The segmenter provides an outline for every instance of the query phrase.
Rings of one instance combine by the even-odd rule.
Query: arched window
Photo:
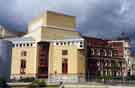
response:
[[[112,50],[107,51],[109,52],[108,55],[108,56],[112,57]]]
[[[62,58],[62,74],[67,74],[68,72],[68,59],[66,58]]]
[[[93,48],[91,48],[91,55],[94,55],[95,53]]]
[[[100,49],[96,49],[96,55],[100,56]]]
[[[104,56],[107,56],[107,52],[105,48],[103,51],[104,52]]]
[[[106,49],[102,49],[100,50],[101,56],[107,56],[107,54]]]

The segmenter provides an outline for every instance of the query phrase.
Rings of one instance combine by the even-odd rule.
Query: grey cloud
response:
[[[46,9],[61,12],[72,15],[77,16],[77,30],[85,35],[91,36],[102,37],[109,37],[116,36],[120,34],[120,32],[127,32],[130,34],[134,32],[135,32],[135,24],[134,26],[135,20],[135,10],[134,12],[135,7],[134,5],[135,1],[133,0],[15,0],[10,3],[8,3],[8,7],[5,7],[3,3],[6,3],[7,0],[2,0],[4,1],[0,1],[0,5],[2,5],[0,11],[1,14],[1,12],[3,13],[2,15],[0,14],[0,23],[5,25],[12,28],[13,29],[19,30],[21,31],[25,29],[26,31],[27,24],[31,19],[37,16],[43,11]],[[18,19],[13,19],[16,18]]]
[[[88,12],[86,15],[86,17],[87,19],[80,25],[80,29],[84,29],[80,31],[84,33],[82,34],[93,35],[91,36],[106,37],[110,37],[117,36],[122,32],[127,32],[129,34],[130,34],[129,32],[134,32],[135,30],[134,31],[135,26],[134,24],[135,18],[133,18],[134,16],[134,1],[128,0],[130,1],[125,0],[125,1],[120,0],[122,1],[114,0],[112,1],[108,0],[108,3],[106,0],[102,0],[102,1],[106,1],[106,3],[102,2],[101,2],[98,4],[93,5],[95,6],[93,12],[89,11]],[[122,8],[123,10],[123,12],[119,13],[119,10],[120,12]],[[123,8],[127,8],[125,10],[125,12]]]

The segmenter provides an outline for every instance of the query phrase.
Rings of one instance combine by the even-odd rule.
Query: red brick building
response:
[[[96,38],[88,37],[83,37],[85,38],[86,48],[86,79],[88,80],[101,78],[112,79],[114,77],[122,77],[123,74],[122,71],[124,69],[123,67],[125,63],[125,61],[123,57],[124,53],[122,52],[124,52],[122,43],[116,43],[118,42],[112,43],[114,42],[109,43],[109,40],[100,39]]]

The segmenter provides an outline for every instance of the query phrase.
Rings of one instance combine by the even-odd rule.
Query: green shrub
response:
[[[104,79],[107,80],[111,80],[112,78],[112,76],[105,76]]]
[[[105,78],[101,76],[97,76],[97,79],[101,80],[101,79]]]
[[[128,76],[124,79],[129,80],[135,80],[135,76],[133,74],[132,76]]]
[[[17,81],[21,82],[31,82],[35,80],[36,79],[32,77],[28,77],[26,78],[22,78]]]
[[[28,88],[34,88],[41,87],[45,87],[46,85],[46,84],[45,80],[37,80],[39,79],[32,81],[32,82],[29,86]]]
[[[113,77],[113,80],[122,80],[124,78],[121,76],[116,76],[118,77]]]

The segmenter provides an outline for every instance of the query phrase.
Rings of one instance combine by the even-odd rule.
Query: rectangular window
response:
[[[68,55],[68,51],[66,50],[62,50],[62,55]]]
[[[113,51],[113,56],[118,56],[118,51],[116,50]]]
[[[22,58],[21,63],[21,68],[26,68],[26,60],[23,60]]]
[[[26,60],[21,59],[23,60],[21,60],[20,69],[20,74],[25,74],[26,72],[25,73],[26,67]]]
[[[68,72],[68,59],[66,58],[62,58],[62,72],[63,74],[67,74]]]
[[[27,56],[27,52],[26,51],[22,51],[21,54],[21,56]]]

